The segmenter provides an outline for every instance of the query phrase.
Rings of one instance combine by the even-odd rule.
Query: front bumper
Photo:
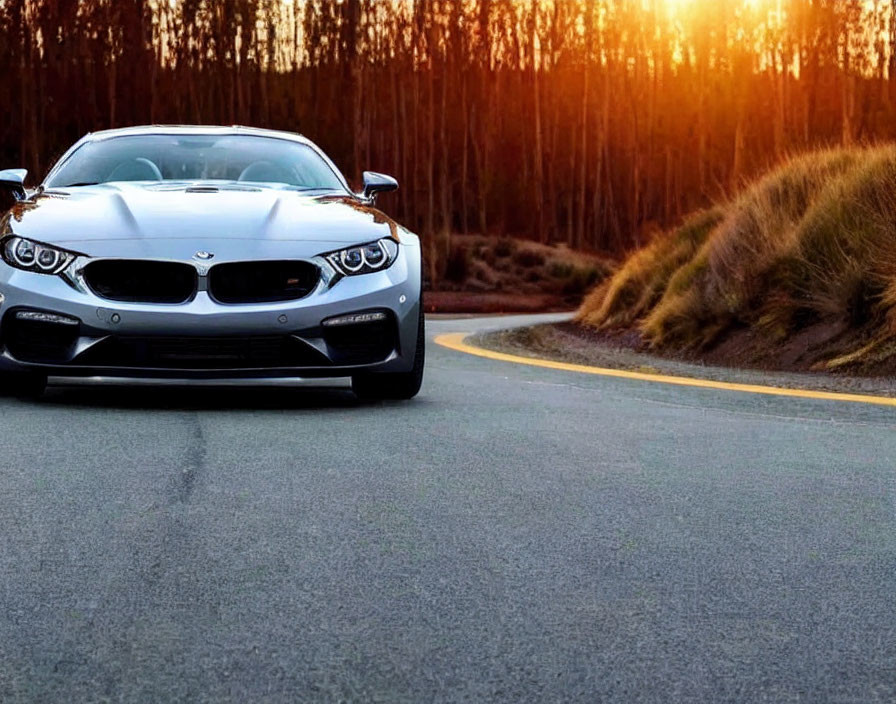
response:
[[[401,372],[412,369],[418,326],[420,298],[420,248],[404,245],[395,263],[385,271],[342,279],[330,287],[320,286],[303,299],[265,304],[220,304],[201,289],[190,302],[176,305],[114,302],[74,289],[60,277],[20,271],[0,263],[0,371],[38,370],[53,376],[109,376],[165,378],[213,378],[326,377],[348,376],[360,371]],[[380,323],[324,327],[323,320],[366,310],[386,313]],[[71,318],[75,324],[22,321],[15,315],[21,311],[41,311]]]

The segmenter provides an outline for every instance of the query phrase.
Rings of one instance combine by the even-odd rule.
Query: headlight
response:
[[[385,238],[374,242],[348,248],[324,255],[327,260],[339,274],[350,276],[370,273],[388,268],[396,260],[398,253],[398,244],[392,239]]]
[[[0,251],[2,258],[8,265],[21,270],[47,274],[60,274],[78,255],[47,245],[38,243],[19,237],[11,237],[3,241]]]

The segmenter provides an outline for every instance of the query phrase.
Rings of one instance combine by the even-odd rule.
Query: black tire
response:
[[[373,373],[356,375],[352,377],[352,390],[359,399],[367,401],[390,400],[409,400],[418,394],[422,384],[425,360],[425,328],[422,298],[419,304],[419,317],[417,338],[413,368],[408,372]]]
[[[35,399],[41,397],[46,389],[47,381],[47,375],[36,372],[20,372],[16,373],[3,373],[0,377],[0,395],[16,397],[26,399]]]

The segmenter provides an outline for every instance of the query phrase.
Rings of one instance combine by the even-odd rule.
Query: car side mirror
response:
[[[26,196],[26,192],[24,186],[24,181],[27,174],[27,169],[9,169],[0,171],[0,189],[10,192],[17,201],[25,200]]]
[[[387,192],[398,190],[398,184],[397,180],[387,175],[369,171],[363,172],[363,185],[364,183],[363,197],[372,203],[375,199],[377,194]]]

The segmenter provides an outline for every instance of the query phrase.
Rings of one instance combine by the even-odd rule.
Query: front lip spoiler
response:
[[[395,358],[391,357],[383,362],[371,365],[330,367],[247,368],[229,369],[201,369],[114,367],[82,367],[15,362],[21,367],[40,372],[53,377],[109,377],[143,379],[241,379],[286,378],[329,378],[346,377],[361,373],[379,371]]]
[[[366,372],[387,371],[389,366],[400,358],[398,351],[394,349],[386,358],[375,362],[358,365],[346,365],[291,367],[186,368],[172,367],[143,367],[133,366],[109,367],[67,364],[25,362],[13,357],[7,350],[0,354],[0,359],[13,364],[18,368],[41,372],[48,376],[63,377],[105,377],[167,379],[213,379],[308,378],[330,378],[345,377]]]

